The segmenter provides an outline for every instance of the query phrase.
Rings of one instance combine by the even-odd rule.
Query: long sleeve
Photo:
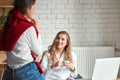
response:
[[[34,27],[30,27],[32,28],[28,29],[27,34],[28,36],[29,34],[28,38],[29,42],[28,40],[29,43],[28,43],[32,51],[36,54],[42,54],[42,49],[41,51],[42,47],[41,48],[42,44],[41,46],[40,43],[36,35],[36,33]],[[39,37],[39,36],[38,35],[38,37]]]
[[[31,49],[35,54],[39,54],[40,55],[41,54],[41,50],[38,39],[36,36],[36,33],[34,27],[31,27],[29,28],[21,35],[16,44],[14,47],[13,51],[7,51],[6,54],[8,56],[7,60],[8,59],[7,61],[10,67],[13,68],[19,68],[19,67],[24,65],[28,63],[33,61],[33,59],[31,55]]]
[[[72,52],[72,57],[75,68],[75,72],[72,72],[71,70],[70,77],[76,78],[77,76],[77,58],[74,52]]]
[[[42,43],[41,34],[38,34],[38,41],[40,48],[42,54],[43,52],[43,48]]]
[[[44,71],[44,74],[48,68],[49,70],[49,64],[48,59],[46,55],[44,55],[42,60],[41,65]]]

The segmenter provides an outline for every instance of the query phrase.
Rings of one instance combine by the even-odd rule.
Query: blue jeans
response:
[[[39,69],[38,71],[36,64],[34,62],[30,62],[32,63],[29,63],[22,67],[17,69],[12,69],[8,67],[6,67],[3,77],[3,79],[1,80],[44,80],[44,78],[42,74],[40,74]]]

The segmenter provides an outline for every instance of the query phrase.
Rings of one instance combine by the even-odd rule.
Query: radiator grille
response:
[[[115,57],[115,51],[113,46],[107,47],[109,46],[105,47],[74,47],[72,48],[75,53],[77,56],[77,69],[79,74],[84,78],[92,78],[93,71],[95,62],[96,59],[101,58],[108,58]]]

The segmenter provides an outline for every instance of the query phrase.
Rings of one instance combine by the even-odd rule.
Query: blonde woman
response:
[[[50,45],[48,50],[44,52],[44,53],[41,63],[43,69],[45,73],[44,72],[45,80],[75,80],[73,79],[77,77],[77,72],[76,65],[77,67],[76,60],[77,62],[75,54],[71,51],[71,45],[70,38],[69,34],[65,31],[62,31],[58,32],[52,44],[53,45]]]

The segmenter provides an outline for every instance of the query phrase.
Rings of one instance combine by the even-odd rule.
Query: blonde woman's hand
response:
[[[62,66],[60,67],[64,66],[64,62],[63,61],[59,61],[54,64],[52,65],[51,66],[52,69],[58,66]]]
[[[65,64],[65,65],[68,69],[73,70],[75,69],[74,64],[69,61],[68,60]]]
[[[51,65],[52,70],[53,68],[57,67],[59,62],[57,62]]]

